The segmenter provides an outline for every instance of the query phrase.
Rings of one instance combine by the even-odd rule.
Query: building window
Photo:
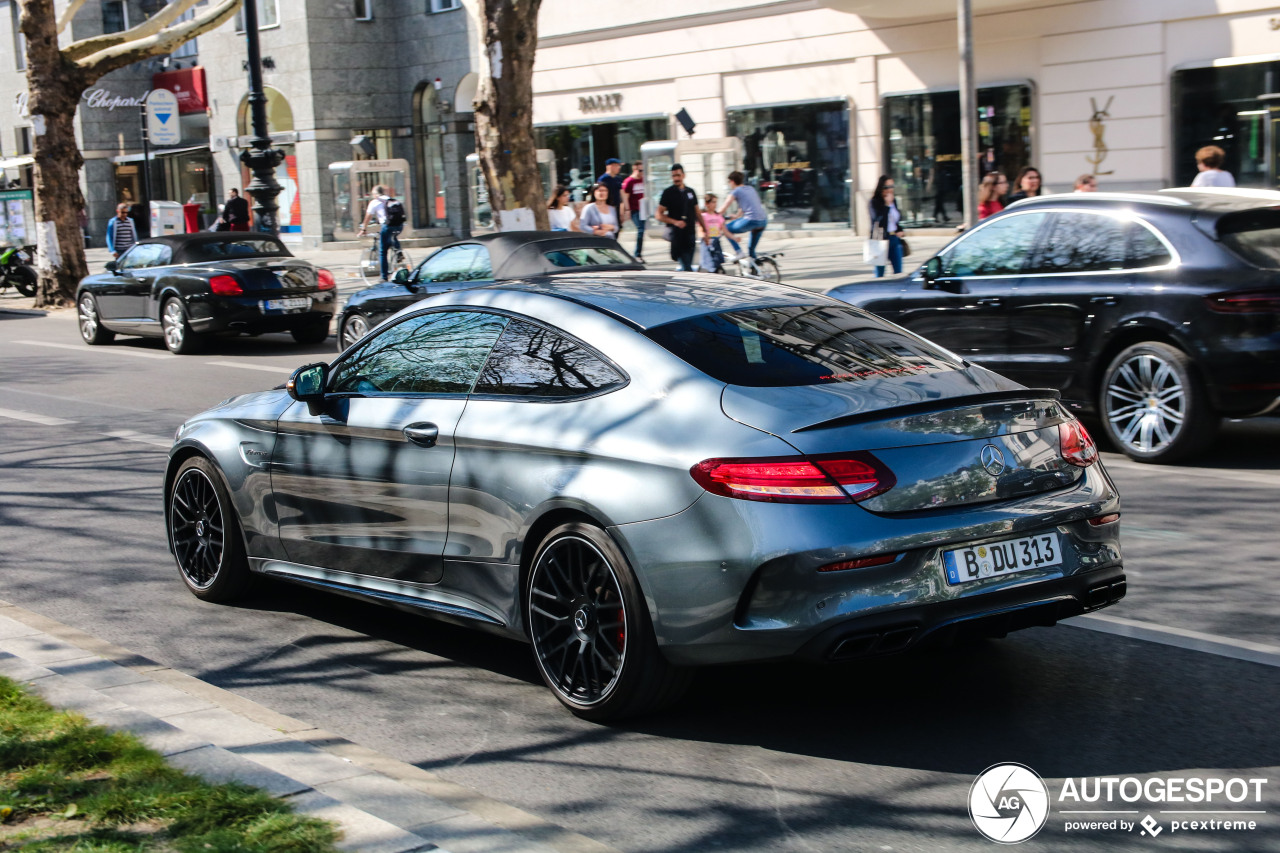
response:
[[[258,0],[257,6],[259,30],[280,26],[278,0]],[[237,32],[243,33],[245,29],[243,10],[237,14],[235,28]]]
[[[19,30],[19,4],[13,0],[11,0],[10,5],[16,65],[16,70],[23,71],[26,67],[26,46],[25,37]]]
[[[744,144],[744,171],[748,182],[756,188],[773,218],[786,224],[800,226],[810,223],[846,223],[850,215],[849,189],[850,185],[849,123],[848,105],[842,101],[727,110],[729,135],[741,138]]]
[[[353,157],[356,160],[386,160],[392,158],[391,147],[392,138],[390,129],[358,129],[353,131],[353,138],[363,138],[365,144],[352,147]]]
[[[433,13],[443,12],[461,8],[461,0],[430,0],[429,7],[429,11]]]
[[[885,172],[896,181],[896,201],[905,227],[929,227],[964,221],[959,97],[956,90],[884,98],[883,113]],[[978,179],[993,171],[1006,175],[1012,187],[1021,168],[1032,163],[1031,130],[1031,90],[1028,84],[978,89]]]
[[[373,0],[354,0],[354,16],[356,20],[363,21],[369,21],[373,20]]]
[[[1214,145],[1224,150],[1226,158],[1222,168],[1233,175],[1237,186],[1275,188],[1280,175],[1276,160],[1280,147],[1273,122],[1276,86],[1280,76],[1280,62],[1269,61],[1177,70],[1172,74],[1173,126],[1172,174],[1174,186],[1189,186],[1198,173],[1195,152],[1203,146]]]
[[[128,20],[127,3],[123,0],[103,0],[102,11],[103,33],[108,34],[120,32],[128,29]]]
[[[15,128],[16,146],[16,154],[20,156],[23,155],[30,155],[32,152],[32,132],[29,126]]]
[[[557,182],[569,187],[573,201],[586,201],[586,191],[605,170],[605,160],[618,157],[624,165],[622,175],[628,174],[633,162],[640,159],[640,146],[645,142],[664,139],[669,135],[667,119],[657,118],[609,122],[536,126],[534,132],[537,147],[551,149],[555,155]]]
[[[193,58],[198,56],[197,39],[193,38],[176,49],[169,55],[174,59],[180,59]],[[175,23],[187,21],[194,19],[196,11],[193,7],[182,14]]]

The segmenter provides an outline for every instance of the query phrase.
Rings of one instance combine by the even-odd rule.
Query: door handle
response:
[[[1117,304],[1119,300],[1118,297],[1112,296],[1095,296],[1090,299],[1090,303],[1097,304],[1106,305],[1108,306]]]
[[[409,441],[424,447],[434,447],[439,437],[439,428],[433,423],[416,423],[405,427],[403,433]]]
[[[979,306],[1000,307],[1003,303],[1003,299],[1000,297],[979,298],[975,303]]]

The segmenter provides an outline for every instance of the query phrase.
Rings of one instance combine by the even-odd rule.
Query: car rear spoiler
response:
[[[1057,389],[1026,389],[1017,391],[997,391],[925,401],[841,416],[794,429],[792,433],[848,426],[894,418],[952,410],[962,408],[1052,400],[1059,400],[1061,396]]]

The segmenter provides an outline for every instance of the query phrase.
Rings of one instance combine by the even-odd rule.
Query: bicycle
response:
[[[381,279],[381,260],[379,256],[380,237],[378,233],[373,233],[370,246],[362,253],[359,268],[360,275],[366,284],[377,284]],[[408,252],[403,249],[390,246],[389,273],[392,278],[399,269],[411,270],[414,268],[414,263]]]
[[[781,283],[781,277],[780,266],[775,259],[784,256],[783,251],[773,253],[759,253],[755,259],[745,254],[739,257],[731,258],[725,258],[717,267],[715,272],[721,274],[735,275],[739,277]],[[728,268],[731,264],[735,272],[730,272]]]

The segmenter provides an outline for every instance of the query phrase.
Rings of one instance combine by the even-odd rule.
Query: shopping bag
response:
[[[889,240],[879,239],[867,239],[864,244],[863,251],[863,262],[875,266],[885,266],[888,260],[889,244]]]
[[[716,265],[709,244],[703,242],[700,246],[699,262],[698,260],[699,271],[706,272],[716,272]]]

